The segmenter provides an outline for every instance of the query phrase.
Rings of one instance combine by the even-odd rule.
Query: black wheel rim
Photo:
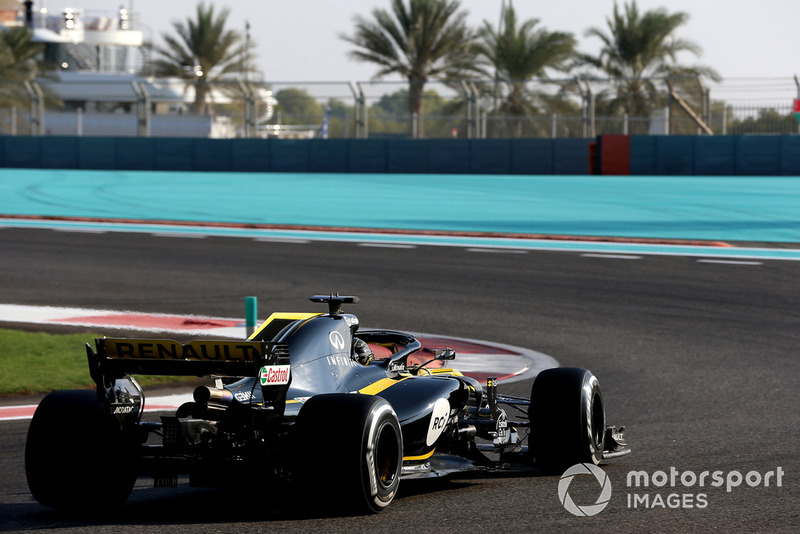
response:
[[[398,461],[400,451],[398,446],[399,440],[394,426],[386,422],[380,429],[375,454],[375,466],[378,482],[385,488],[391,487],[397,478],[399,464]]]

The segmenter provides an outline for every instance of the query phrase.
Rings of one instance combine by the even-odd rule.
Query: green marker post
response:
[[[253,296],[245,297],[246,319],[246,338],[249,338],[255,330],[257,322],[257,297]]]

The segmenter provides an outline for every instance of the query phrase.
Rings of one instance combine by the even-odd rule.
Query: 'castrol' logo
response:
[[[436,401],[433,407],[431,418],[426,440],[426,446],[432,446],[443,432],[447,424],[449,418],[450,408],[449,402],[446,398],[441,398]]]
[[[277,365],[273,366],[263,366],[260,372],[260,381],[262,386],[277,385],[284,385],[289,383],[290,371],[290,365]]]

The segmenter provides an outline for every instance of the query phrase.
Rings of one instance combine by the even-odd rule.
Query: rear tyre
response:
[[[296,466],[304,495],[317,491],[324,508],[337,511],[360,513],[377,513],[390,504],[398,490],[402,465],[402,435],[398,418],[389,402],[380,397],[355,394],[328,394],[311,397],[304,405],[298,416],[296,424],[297,451]]]
[[[136,479],[137,440],[122,430],[117,419],[107,414],[94,391],[76,390],[64,390],[50,393],[40,402],[29,427],[25,452],[25,467],[28,486],[34,498],[42,505],[60,510],[70,510],[98,512],[121,506],[130,494]]]
[[[532,460],[540,467],[550,470],[560,470],[578,463],[598,464],[602,460],[605,434],[605,414],[602,394],[596,377],[589,370],[578,368],[556,368],[543,371],[536,378],[532,387],[529,413],[532,425],[532,432],[530,440]]]

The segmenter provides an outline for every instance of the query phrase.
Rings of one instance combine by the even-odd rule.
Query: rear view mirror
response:
[[[456,356],[456,351],[449,347],[444,349],[435,349],[433,352],[435,360],[445,361],[454,360]]]

